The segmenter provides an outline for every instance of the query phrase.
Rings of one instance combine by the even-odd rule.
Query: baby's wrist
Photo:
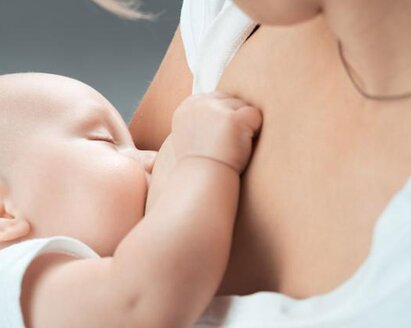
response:
[[[185,155],[177,160],[177,163],[192,161],[207,162],[210,164],[223,167],[224,168],[228,169],[234,173],[236,175],[240,175],[240,173],[238,169],[231,165],[230,164],[218,159],[211,157],[203,155]]]

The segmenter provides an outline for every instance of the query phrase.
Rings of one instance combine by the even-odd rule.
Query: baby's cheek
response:
[[[101,256],[109,256],[113,254],[116,248],[121,241],[136,225],[142,219],[147,187],[144,180],[145,178],[144,171],[140,170],[134,166],[123,165],[118,167],[118,174],[110,181],[105,181],[108,188],[104,191],[105,195],[105,201],[102,201],[98,210],[101,215],[94,224],[96,228],[96,235],[94,248]]]
[[[144,168],[139,164],[134,161],[126,159],[125,162],[117,167],[117,174],[113,176],[113,180],[109,189],[110,198],[109,200],[113,206],[113,210],[117,215],[119,224],[125,226],[134,226],[142,217],[144,212],[144,208],[147,192],[147,183]]]

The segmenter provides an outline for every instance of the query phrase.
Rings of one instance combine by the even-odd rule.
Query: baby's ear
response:
[[[0,243],[14,241],[21,238],[26,236],[30,231],[30,225],[28,221],[23,218],[17,216],[10,208],[11,207],[5,198],[4,187],[0,180]]]

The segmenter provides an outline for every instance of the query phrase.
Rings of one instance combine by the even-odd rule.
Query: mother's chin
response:
[[[321,3],[325,0],[250,0],[235,0],[236,4],[255,21],[261,24],[266,25],[281,26],[292,25],[302,23],[313,18],[322,11]]]
[[[176,163],[175,157],[171,141],[171,136],[169,135],[165,140],[160,149],[157,155],[155,163],[153,168],[149,187],[147,197],[145,208],[145,214],[149,211],[157,200],[162,190]]]

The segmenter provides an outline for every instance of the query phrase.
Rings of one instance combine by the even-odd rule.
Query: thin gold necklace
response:
[[[391,101],[404,100],[410,98],[411,98],[411,92],[395,95],[372,95],[363,90],[359,85],[355,79],[352,73],[352,70],[344,55],[343,49],[341,41],[338,41],[338,48],[340,57],[343,64],[343,66],[349,78],[354,86],[361,95],[366,98],[371,100],[378,101]]]

